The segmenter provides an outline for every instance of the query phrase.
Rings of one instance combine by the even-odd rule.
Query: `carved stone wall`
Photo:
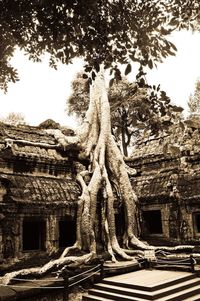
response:
[[[191,124],[192,127],[186,127],[183,134],[179,128],[170,136],[149,139],[145,141],[140,142],[136,148],[131,159],[127,162],[131,167],[136,169],[137,175],[131,178],[132,185],[138,195],[140,207],[141,215],[143,211],[151,211],[156,214],[155,210],[159,210],[161,218],[163,232],[160,234],[149,234],[149,237],[156,237],[165,238],[170,241],[186,243],[191,242],[199,242],[200,236],[200,142],[200,129]],[[169,143],[168,149],[163,150],[167,143]],[[145,224],[144,216],[141,225]],[[143,231],[144,235],[148,232]]]

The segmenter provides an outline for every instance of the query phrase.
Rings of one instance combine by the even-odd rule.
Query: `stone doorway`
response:
[[[71,219],[71,217],[65,217],[65,218],[59,221],[59,247],[62,248],[66,247],[71,246],[75,243],[76,239],[76,221]]]
[[[23,230],[22,245],[23,251],[38,250],[45,250],[46,234],[46,224],[44,220],[32,219],[24,219],[23,224]]]
[[[146,211],[143,211],[142,216],[143,214],[144,227],[146,228],[144,229],[146,233],[144,234],[163,234],[163,229],[162,225],[161,212],[160,210],[150,210]]]

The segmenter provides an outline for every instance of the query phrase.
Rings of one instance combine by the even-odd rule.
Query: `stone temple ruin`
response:
[[[15,127],[10,125],[0,124],[0,259],[2,267],[6,268],[16,262],[22,262],[26,265],[27,260],[34,258],[38,260],[63,248],[71,245],[75,242],[77,201],[81,191],[76,179],[77,171],[84,168],[88,163],[80,160],[76,149],[61,150],[52,136],[38,127],[22,126]],[[127,161],[128,165],[136,169],[137,174],[130,179],[139,199],[137,222],[138,232],[142,238],[155,244],[198,243],[200,239],[200,141],[200,129],[189,125],[183,137],[178,130],[173,139],[174,145],[179,144],[180,148],[175,152],[163,152],[168,136],[159,139],[154,138],[138,143],[133,156]],[[119,237],[123,235],[123,206],[116,194],[115,208],[116,218],[116,230]],[[96,234],[98,238],[98,220]],[[50,148],[45,145],[50,144]]]
[[[172,135],[163,137],[162,139],[154,138],[141,142],[137,147],[129,164],[134,167],[137,171],[136,177],[132,178],[132,183],[139,198],[141,235],[149,239],[152,238],[155,242],[159,240],[168,242],[188,243],[186,242],[199,243],[200,235],[200,131],[199,122],[187,120],[185,124],[186,128],[183,132],[179,127]],[[167,144],[169,145],[167,150],[165,149]]]
[[[64,153],[56,149],[54,139],[43,131],[33,127],[14,127],[7,125],[1,124],[0,131],[0,147],[1,151],[0,160],[0,246],[0,257],[1,261],[26,259],[34,255],[42,257],[46,253],[51,253],[59,249],[74,243],[75,239],[75,220],[78,195],[80,195],[80,188],[75,180],[76,170],[80,164],[77,161],[76,151],[72,150]],[[52,149],[19,143],[8,143],[13,140],[25,140],[32,143],[48,143],[52,145]]]

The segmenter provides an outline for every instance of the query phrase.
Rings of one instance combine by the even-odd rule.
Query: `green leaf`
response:
[[[132,70],[131,64],[129,64],[131,63],[127,64],[127,66],[125,70],[125,75],[128,75]]]
[[[90,66],[86,66],[85,68],[85,72],[90,72],[92,69],[92,67]]]
[[[146,86],[145,85],[145,81],[144,78],[141,78],[139,82],[139,86],[142,87]]]
[[[151,59],[148,61],[148,66],[151,70],[153,67],[153,63]]]
[[[114,70],[112,67],[110,70],[110,73],[109,73],[111,76]]]
[[[177,19],[178,18],[172,18],[169,24],[171,26],[177,26],[179,22]]]
[[[92,79],[94,82],[96,75],[94,71],[93,70],[92,75]]]
[[[82,76],[85,80],[86,79],[88,78],[88,75],[84,73]]]
[[[117,81],[120,80],[122,80],[121,73],[119,69],[117,68],[116,67],[114,76]]]
[[[171,47],[176,51],[177,51],[177,49],[175,45],[171,42],[169,42]]]
[[[95,62],[94,65],[94,67],[98,74],[99,70],[100,72],[100,67],[98,62]]]
[[[181,112],[179,113],[183,112],[184,109],[181,107],[177,106],[173,106],[173,111],[176,112]]]
[[[114,78],[112,78],[109,83],[109,87],[111,88],[112,87],[114,82]]]

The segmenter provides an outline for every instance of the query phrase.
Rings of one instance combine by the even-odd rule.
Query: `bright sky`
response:
[[[161,89],[166,91],[168,95],[174,103],[183,107],[187,109],[187,104],[190,94],[194,92],[196,80],[200,78],[200,33],[192,33],[185,31],[177,32],[172,36],[171,40],[176,46],[178,50],[177,55],[166,58],[164,62],[158,66],[158,68],[152,71],[148,72],[149,74],[147,77],[151,84],[156,83],[161,84]]]
[[[80,59],[76,59],[73,64],[66,66],[60,64],[57,71],[49,67],[47,58],[41,63],[32,63],[21,51],[17,50],[12,60],[13,65],[18,69],[20,81],[14,84],[10,84],[8,93],[6,95],[0,90],[0,117],[5,117],[10,112],[15,112],[22,113],[29,124],[33,125],[37,125],[46,119],[50,118],[63,125],[74,125],[73,118],[69,118],[65,112],[67,98],[71,93],[71,83],[77,72],[81,71],[83,63]],[[161,84],[161,89],[166,91],[176,105],[186,106],[190,93],[193,93],[197,78],[200,77],[200,33],[192,34],[188,32],[176,32],[171,39],[178,49],[176,57],[170,57],[165,59],[164,63],[160,64],[157,69],[151,70],[148,69],[148,81],[152,84]]]

